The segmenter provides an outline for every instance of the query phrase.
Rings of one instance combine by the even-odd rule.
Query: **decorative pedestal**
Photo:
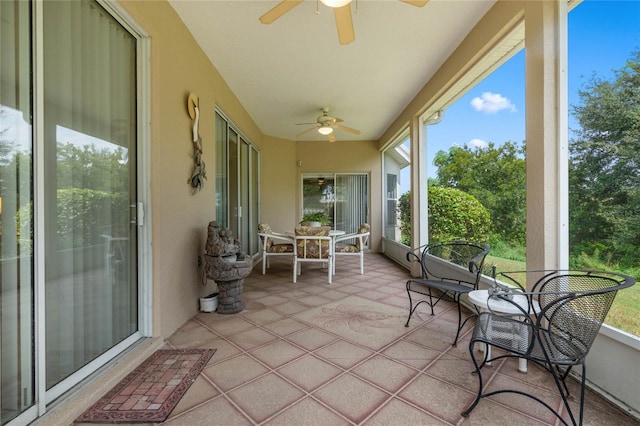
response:
[[[247,256],[234,262],[225,261],[221,256],[216,256],[205,254],[206,269],[207,277],[215,281],[219,289],[218,306],[216,312],[222,314],[231,314],[240,312],[245,309],[245,304],[242,298],[242,293],[244,278],[251,272],[252,266],[252,261],[251,257]]]

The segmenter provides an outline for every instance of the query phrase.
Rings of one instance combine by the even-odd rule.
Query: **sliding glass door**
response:
[[[304,174],[302,180],[302,190],[303,208],[302,215],[313,213],[322,213],[330,218],[330,224],[334,229],[343,230],[348,233],[356,232],[361,224],[369,222],[369,197],[368,174],[330,173],[317,174]]]
[[[138,330],[136,208],[136,40],[94,1],[44,2],[44,181],[45,302],[46,328],[46,385],[49,389]]]
[[[40,413],[35,407],[52,401],[116,355],[118,344],[125,345],[139,337],[137,206],[137,39],[94,0],[32,2],[4,0],[0,2],[0,213],[0,424],[11,422],[28,423]],[[36,388],[36,377],[44,379]]]
[[[258,209],[259,165],[259,153],[255,146],[248,142],[221,112],[216,111],[216,207],[216,221],[233,232],[234,237],[240,241],[242,249],[249,255],[257,254],[259,250],[257,231],[259,213]]]
[[[30,60],[31,44],[30,31],[31,11],[29,2],[19,1],[0,1],[0,235],[0,420],[0,424],[5,424],[35,403],[34,328],[33,220],[32,212],[34,195],[32,178],[33,168],[33,140],[31,87],[30,78],[32,69]]]

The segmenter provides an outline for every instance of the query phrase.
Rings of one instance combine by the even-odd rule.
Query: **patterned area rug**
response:
[[[338,301],[319,307],[306,310],[294,316],[296,318],[322,328],[328,331],[339,335],[346,340],[352,341],[372,349],[377,350],[408,332],[404,325],[407,313],[405,309],[387,305],[352,295]]]
[[[114,387],[96,403],[75,420],[76,423],[114,423],[161,422],[165,420],[195,380],[217,349],[182,349],[180,350],[158,350]]]

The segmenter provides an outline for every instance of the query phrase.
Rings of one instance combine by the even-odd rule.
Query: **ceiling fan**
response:
[[[352,0],[319,0],[325,5],[334,9],[334,13],[337,29],[339,41],[342,45],[348,44],[355,40],[355,36],[351,12],[350,4]],[[260,17],[259,21],[264,24],[270,24],[292,9],[305,0],[283,0]],[[422,7],[426,4],[428,0],[399,0],[418,7]]]
[[[329,116],[329,107],[323,107],[321,116],[317,117],[316,123],[297,123],[297,125],[308,125],[313,124],[314,126],[309,128],[298,134],[295,136],[297,137],[301,136],[313,130],[317,130],[318,133],[327,136],[329,142],[334,142],[336,141],[334,133],[334,129],[338,129],[344,131],[354,134],[359,135],[361,131],[339,124],[345,120]]]

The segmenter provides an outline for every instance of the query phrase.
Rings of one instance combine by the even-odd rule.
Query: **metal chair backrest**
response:
[[[488,244],[459,240],[453,240],[439,243],[429,244],[423,250],[420,259],[423,279],[444,278],[441,273],[436,273],[433,268],[429,269],[429,264],[432,263],[430,257],[435,257],[460,266],[464,268],[472,274],[475,274],[470,282],[476,290],[481,276],[485,259],[490,250]]]
[[[555,353],[562,354],[563,363],[581,363],[588,353],[602,325],[619,290],[632,286],[635,282],[634,278],[621,274],[599,271],[553,271],[545,274],[536,283],[532,289],[532,293],[538,300],[540,307],[536,327],[549,332],[542,334],[547,340],[547,347],[552,349],[548,355]]]

